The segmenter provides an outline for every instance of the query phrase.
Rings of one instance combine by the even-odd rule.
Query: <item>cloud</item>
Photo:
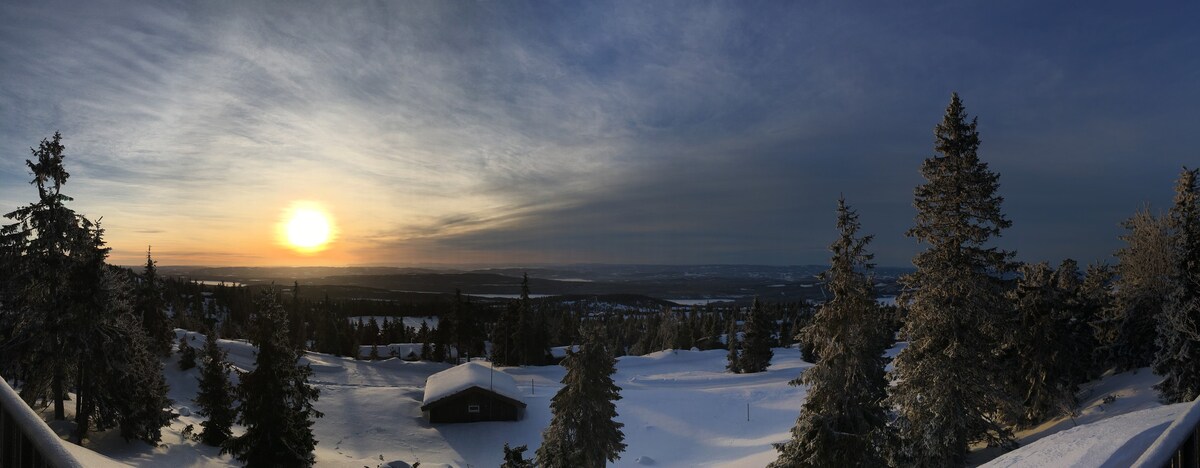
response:
[[[583,4],[415,2],[358,4],[46,2],[0,8],[0,147],[19,154],[57,128],[67,137],[71,192],[83,212],[105,216],[110,240],[129,250],[150,240],[181,253],[240,234],[266,237],[279,209],[296,199],[322,199],[342,222],[345,250],[370,259],[441,261],[442,257],[558,261],[818,263],[832,235],[832,203],[841,192],[858,207],[884,264],[904,264],[918,246],[903,237],[921,159],[931,154],[930,134],[952,89],[963,93],[969,111],[980,116],[984,156],[999,173],[1014,227],[1003,242],[1024,256],[1102,258],[1114,247],[1117,221],[1145,200],[1167,203],[1171,180],[1194,146],[1162,135],[1188,135],[1189,102],[1197,101],[1197,35],[1180,12],[1052,8],[1033,4],[858,7],[835,2],[767,5],[603,2]],[[22,158],[0,158],[0,202],[13,207],[29,199]]]

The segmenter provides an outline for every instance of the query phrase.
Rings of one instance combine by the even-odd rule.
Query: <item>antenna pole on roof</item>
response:
[[[490,367],[489,378],[489,390],[494,392],[494,362],[489,362],[490,364],[489,369]]]

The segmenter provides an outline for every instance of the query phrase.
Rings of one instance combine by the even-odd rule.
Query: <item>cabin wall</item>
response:
[[[442,400],[430,406],[424,414],[431,423],[452,423],[490,421],[514,421],[519,420],[523,413],[523,409],[497,397],[492,393],[473,388]],[[471,406],[478,406],[479,412],[471,412]]]

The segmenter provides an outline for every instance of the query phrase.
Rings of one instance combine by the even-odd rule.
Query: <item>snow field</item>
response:
[[[772,443],[786,440],[808,389],[786,384],[812,365],[801,360],[797,349],[777,348],[770,369],[759,374],[732,374],[725,371],[725,351],[667,351],[619,358],[614,380],[622,389],[617,408],[627,448],[612,466],[677,466],[762,467],[776,458]],[[420,410],[427,376],[449,368],[449,364],[406,362],[397,359],[362,361],[309,352],[302,360],[314,369],[310,382],[322,391],[315,407],[325,415],[315,422],[317,467],[377,467],[393,461],[420,462],[423,467],[480,467],[500,465],[503,445],[528,445],[530,457],[540,443],[542,430],[550,423],[550,401],[565,371],[560,366],[495,368],[513,377],[522,400],[528,405],[522,421],[431,425],[424,420]],[[971,457],[976,464],[991,460],[987,466],[1100,466],[1110,459],[1121,464],[1130,464],[1187,405],[1159,405],[1152,387],[1159,379],[1146,369],[1110,376],[1084,386],[1079,415],[1051,421],[1018,434],[1022,448],[1006,454],[979,448]],[[153,466],[198,467],[237,466],[236,459],[181,436],[188,423],[198,432],[202,418],[192,413],[199,370],[178,371],[176,354],[166,360],[165,371],[175,409],[184,415],[163,430],[163,445],[155,448],[139,442],[126,444],[114,431],[94,435],[86,446],[117,461],[100,466]],[[254,348],[242,341],[220,340],[233,365],[245,371],[253,366]],[[177,336],[188,336],[192,347],[203,347],[204,336],[177,329]],[[887,353],[894,356],[905,343],[900,343]]]

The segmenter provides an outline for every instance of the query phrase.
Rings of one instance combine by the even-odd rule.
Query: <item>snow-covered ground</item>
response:
[[[811,365],[801,360],[797,350],[779,348],[768,372],[757,374],[732,374],[725,372],[725,351],[669,351],[619,358],[614,379],[622,389],[617,407],[628,447],[613,466],[764,466],[777,456],[771,444],[787,439],[807,390],[786,383]],[[426,377],[451,366],[391,359],[371,362],[309,352],[304,359],[315,370],[311,382],[322,391],[316,407],[326,415],[315,423],[317,465],[333,467],[376,467],[392,461],[420,462],[423,467],[499,466],[504,444],[529,446],[532,455],[550,418],[549,404],[565,371],[559,366],[496,368],[514,378],[521,398],[528,406],[522,421],[431,425],[423,419],[420,409]],[[1003,456],[983,449],[973,455],[976,464],[994,458],[989,466],[1099,466],[1111,454],[1141,453],[1184,406],[1160,406],[1151,387],[1157,380],[1146,368],[1134,373],[1117,374],[1088,385],[1079,416],[1050,422],[1020,434],[1023,448]],[[185,414],[163,430],[163,445],[155,448],[139,442],[124,443],[114,431],[98,435],[87,445],[108,457],[133,466],[203,467],[237,465],[230,457],[181,436],[185,426],[192,423],[197,431],[202,418],[190,414],[198,370],[178,371],[175,356],[167,360],[166,374],[176,409]],[[245,370],[253,366],[253,348],[244,342],[221,340],[234,365]],[[201,348],[203,335],[177,330]],[[903,344],[888,351],[895,355]],[[1105,404],[1104,396],[1117,397]]]
[[[1162,406],[1153,387],[1161,378],[1153,374],[1148,367],[1134,371],[1108,376],[1085,385],[1080,393],[1081,403],[1077,416],[1055,419],[1017,434],[1022,448],[1002,455],[992,450],[980,450],[972,457],[978,462],[992,460],[982,466],[990,467],[1048,467],[1053,466],[1104,467],[1119,467],[1130,466],[1180,414],[1187,410],[1189,403]]]

